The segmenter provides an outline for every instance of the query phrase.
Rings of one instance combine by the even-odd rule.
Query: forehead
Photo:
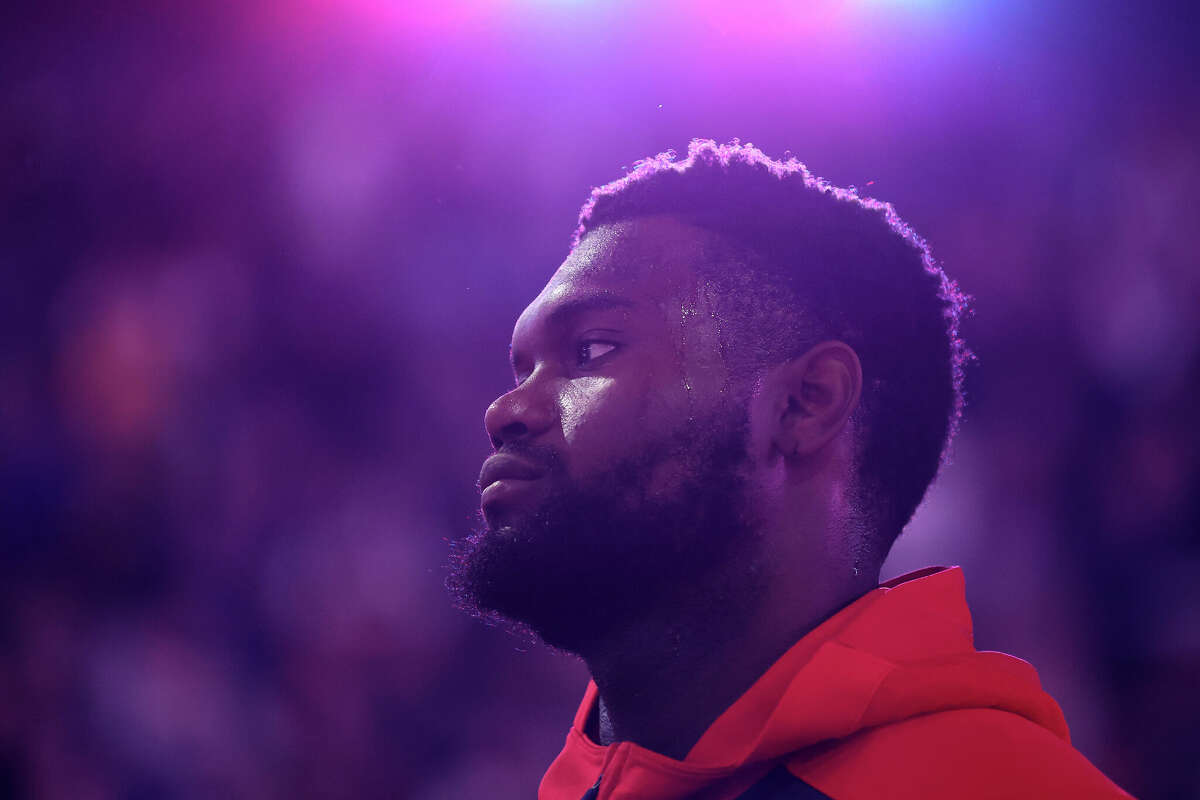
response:
[[[514,338],[534,324],[549,319],[558,308],[603,296],[631,300],[630,313],[664,310],[666,305],[691,292],[697,284],[696,266],[710,256],[717,238],[711,233],[668,216],[651,216],[598,227],[588,233],[557,270],[543,290],[525,310],[517,321]]]

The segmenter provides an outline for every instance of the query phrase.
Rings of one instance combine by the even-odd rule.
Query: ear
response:
[[[771,456],[777,453],[785,458],[803,458],[819,451],[845,429],[851,415],[859,404],[863,381],[861,364],[854,349],[841,341],[827,341],[816,345],[802,355],[778,366],[769,372],[760,384],[759,410],[766,415],[760,422],[760,432],[769,443]]]

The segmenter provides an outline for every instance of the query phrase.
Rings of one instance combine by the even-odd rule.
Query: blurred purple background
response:
[[[2,208],[0,324],[0,796],[60,798],[529,798],[563,738],[587,676],[581,665],[455,614],[442,587],[448,542],[474,525],[485,406],[511,384],[505,354],[513,320],[561,260],[585,193],[643,157],[703,137],[751,141],[777,157],[789,150],[819,175],[893,202],[977,302],[965,335],[980,359],[967,378],[971,405],[953,463],[896,547],[884,578],[933,562],[964,565],[980,646],[1028,658],[1065,709],[1078,748],[1124,787],[1142,798],[1200,798],[1195,720],[1200,716],[1200,426],[1200,278],[1195,200],[1200,131],[1194,14],[1162,5],[928,0],[730,3],[707,2],[277,0],[164,11],[159,3],[105,3],[8,11],[0,38]]]

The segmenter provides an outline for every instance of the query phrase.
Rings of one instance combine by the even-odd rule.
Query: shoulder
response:
[[[978,708],[932,713],[862,731],[815,755],[799,756],[787,764],[791,773],[838,800],[881,797],[908,798],[970,797],[991,800],[1031,797],[1096,798],[1129,798],[1126,794],[1065,740],[1019,715],[998,709]]]

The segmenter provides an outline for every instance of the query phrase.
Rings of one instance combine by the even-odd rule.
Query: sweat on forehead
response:
[[[669,215],[651,215],[600,226],[588,233],[572,250],[556,277],[631,280],[653,280],[657,277],[674,278],[674,283],[700,275],[708,261],[730,249],[717,234]]]

